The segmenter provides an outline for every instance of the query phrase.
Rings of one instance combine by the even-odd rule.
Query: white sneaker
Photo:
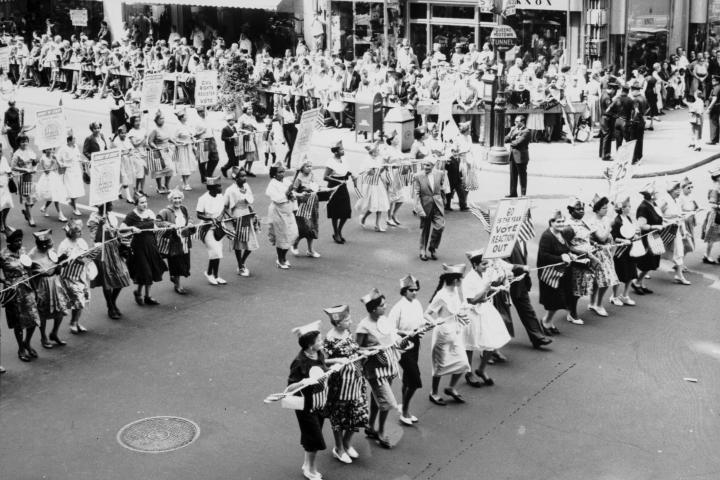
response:
[[[317,252],[313,251],[311,253],[310,251],[306,252],[306,254],[307,257],[315,258],[319,258],[322,256]]]
[[[281,263],[280,261],[276,260],[276,264],[277,268],[282,269],[289,269],[289,264],[287,263]]]
[[[359,455],[357,451],[351,446],[346,449],[346,453],[353,459],[355,459],[359,458]]]
[[[59,221],[62,222],[66,222],[69,220],[61,213],[59,213],[58,218]]]
[[[218,283],[215,277],[205,272],[204,274],[206,278],[211,285],[218,285]]]
[[[637,305],[635,304],[637,303],[628,296],[623,296],[625,297],[621,297],[621,300],[624,305],[633,306]]]
[[[413,423],[418,423],[419,421],[419,420],[416,416],[412,415],[411,414],[410,419],[411,419]]]
[[[246,267],[245,267],[239,272],[240,276],[244,277],[248,277],[250,276],[250,272],[248,268]]]
[[[410,426],[414,425],[413,424],[413,422],[411,418],[410,417],[406,417],[401,415],[399,418],[399,420],[402,424]]]
[[[616,306],[621,306],[624,304],[621,297],[611,297],[609,300],[611,304],[615,305]]]
[[[576,325],[584,325],[584,321],[581,319],[577,318],[577,319],[572,317],[570,314],[567,314],[566,320],[571,323],[575,324]]]
[[[333,457],[343,463],[348,464],[352,463],[352,460],[347,453],[343,452],[342,454],[338,454],[336,448],[332,448],[332,453]]]
[[[295,256],[299,256],[299,252],[297,248],[293,247],[290,248],[291,253]]]
[[[228,283],[225,280],[220,277],[215,277],[215,279],[218,285],[225,285]]]

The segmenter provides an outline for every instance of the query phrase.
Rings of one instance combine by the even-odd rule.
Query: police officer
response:
[[[614,129],[614,133],[616,144],[616,148],[620,148],[624,140],[626,141],[630,140],[630,133],[629,124],[634,104],[628,95],[629,91],[629,87],[625,85],[621,88],[620,95],[614,99],[612,103],[605,111],[615,118]]]
[[[599,157],[603,160],[608,161],[612,160],[611,155],[611,149],[614,133],[615,117],[607,112],[608,108],[612,103],[617,91],[619,84],[615,83],[609,83],[606,90],[604,90],[600,98],[600,110],[602,113],[600,125]]]

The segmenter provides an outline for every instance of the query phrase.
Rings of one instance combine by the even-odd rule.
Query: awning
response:
[[[124,0],[126,4],[170,5],[181,5],[209,7],[232,8],[246,8],[253,9],[276,10],[283,0],[151,0],[147,1],[137,0]]]

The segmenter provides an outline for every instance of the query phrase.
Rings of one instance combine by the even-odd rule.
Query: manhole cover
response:
[[[200,432],[199,426],[190,420],[178,417],[163,416],[140,419],[125,426],[118,432],[117,440],[124,447],[137,452],[154,453],[163,453],[183,448],[196,440]]]

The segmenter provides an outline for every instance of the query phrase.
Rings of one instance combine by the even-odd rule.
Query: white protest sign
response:
[[[164,82],[162,73],[147,73],[144,78],[141,94],[141,110],[152,112],[160,108],[160,102],[163,90]]]
[[[89,197],[89,201],[90,205],[99,205],[116,200],[120,186],[121,149],[111,149],[103,151],[92,153],[90,163],[90,175],[91,179]]]
[[[214,70],[208,70],[195,73],[195,107],[204,106],[214,106],[218,101],[218,72]]]
[[[636,141],[634,140],[624,143],[617,149],[613,163],[608,169],[606,173],[610,188],[609,194],[608,198],[614,201],[621,192],[625,189],[628,182],[632,177],[632,171],[633,167],[632,163]]]
[[[520,226],[524,221],[528,210],[530,206],[529,199],[517,199],[513,200],[502,200],[499,205],[490,233],[487,248],[485,249],[484,258],[507,258],[511,253],[515,244]]]
[[[297,129],[298,131],[291,159],[291,164],[297,165],[303,158],[303,156],[307,154],[312,134],[317,124],[320,113],[320,109],[313,109],[303,112],[300,122]]]
[[[10,60],[10,47],[2,47],[0,50],[0,66],[6,74],[9,70]]]
[[[88,13],[87,9],[70,9],[70,16],[71,22],[73,26],[87,27],[88,23]]]
[[[50,148],[58,148],[66,144],[67,134],[67,130],[66,121],[62,107],[56,107],[51,109],[41,110],[36,113],[37,136],[36,141],[37,146],[42,150]]]

